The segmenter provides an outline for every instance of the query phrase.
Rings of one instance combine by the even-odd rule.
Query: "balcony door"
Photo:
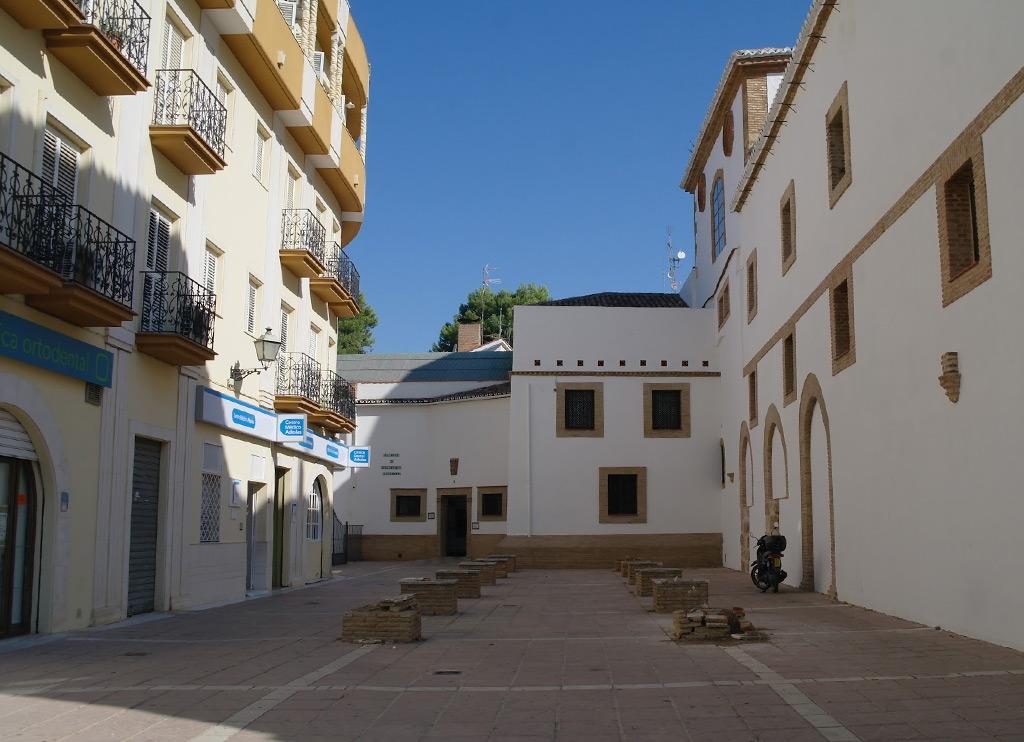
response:
[[[148,225],[146,259],[141,322],[141,331],[146,332],[164,332],[166,312],[167,278],[170,249],[171,229],[171,222],[169,218],[156,209],[151,209]]]

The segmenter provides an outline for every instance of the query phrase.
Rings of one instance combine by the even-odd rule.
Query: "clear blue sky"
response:
[[[468,293],[480,286],[485,263],[502,269],[491,274],[508,290],[529,282],[546,285],[554,299],[605,291],[668,292],[666,229],[672,226],[674,247],[688,253],[678,275],[686,277],[692,245],[692,200],[678,186],[690,151],[729,54],[737,49],[793,45],[811,3],[807,0],[696,2],[689,0],[521,0],[517,3],[494,0],[352,0],[352,12],[365,42],[371,67],[367,137],[366,214],[361,233],[347,249],[360,271],[363,292],[379,316],[374,352],[427,351]]]

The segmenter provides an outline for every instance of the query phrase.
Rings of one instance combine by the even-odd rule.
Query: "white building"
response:
[[[1024,580],[1010,553],[1024,525],[1015,426],[1024,413],[1018,370],[1024,366],[1024,339],[1013,309],[1024,267],[1016,237],[1024,232],[1024,152],[1017,141],[1024,128],[1024,51],[1017,40],[1024,23],[1024,5],[1010,0],[974,3],[903,0],[898,3],[815,0],[794,48],[741,51],[729,57],[681,183],[694,197],[695,267],[680,293],[688,307],[603,306],[594,296],[517,309],[507,439],[507,535],[495,548],[516,552],[537,563],[591,565],[625,552],[689,561],[711,556],[707,548],[685,551],[709,534],[720,536],[714,561],[739,570],[749,567],[751,538],[778,523],[789,541],[786,584],[1000,644],[1024,648],[1012,617],[1024,614]],[[666,401],[688,411],[689,435],[652,436],[654,406]],[[486,424],[500,446],[498,411]],[[470,426],[446,420],[446,430],[471,431]]]

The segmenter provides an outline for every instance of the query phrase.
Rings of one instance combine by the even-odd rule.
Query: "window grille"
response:
[[[659,430],[677,430],[681,428],[681,395],[679,390],[652,390],[652,429]]]
[[[588,389],[582,390],[566,389],[565,394],[565,429],[590,430],[595,429],[595,401],[594,390]]]
[[[608,515],[637,515],[637,474],[608,474]]]
[[[315,480],[308,497],[306,523],[306,541],[320,541],[322,538],[322,499],[321,488],[319,480]]]
[[[396,517],[419,517],[421,508],[421,497],[418,495],[397,495],[395,499],[396,509]]]
[[[200,542],[206,543],[219,542],[221,514],[221,474],[202,473],[202,481],[200,519]]]
[[[481,493],[481,516],[492,516],[499,517],[503,515],[503,493],[499,492],[489,492],[485,493]]]

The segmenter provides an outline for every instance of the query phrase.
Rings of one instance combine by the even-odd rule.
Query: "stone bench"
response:
[[[706,606],[708,602],[709,584],[707,580],[693,580],[678,578],[652,579],[652,594],[654,602],[654,611],[658,613],[671,613],[677,611],[688,611]]]
[[[457,598],[477,598],[481,597],[480,570],[440,570],[435,572],[435,575],[438,580],[445,580],[452,579],[456,581],[455,592]]]
[[[491,586],[496,585],[497,574],[496,563],[487,561],[469,561],[467,562],[461,562],[457,565],[460,570],[468,569],[469,570],[474,570],[479,572],[480,582],[481,586]]]
[[[400,591],[402,595],[410,594],[415,595],[422,615],[457,615],[457,598],[456,587],[457,583],[455,579],[440,579],[436,580],[428,577],[421,578],[404,578],[400,580]]]
[[[419,604],[415,595],[402,595],[397,597],[383,599],[374,604],[366,605],[346,612],[343,617],[342,640],[349,642],[364,640],[378,640],[405,643],[421,639],[421,614]]]
[[[663,562],[640,560],[634,561],[624,561],[622,565],[623,569],[622,576],[627,578],[627,583],[631,585],[635,584],[636,578],[636,570],[642,568],[654,568],[663,566]]]
[[[516,556],[515,554],[493,554],[486,557],[488,559],[504,559],[508,560],[508,572],[512,573],[517,571]]]
[[[651,581],[654,579],[660,579],[678,577],[682,577],[682,568],[651,567],[640,568],[635,571],[636,596],[641,597],[652,597],[652,586]]]

